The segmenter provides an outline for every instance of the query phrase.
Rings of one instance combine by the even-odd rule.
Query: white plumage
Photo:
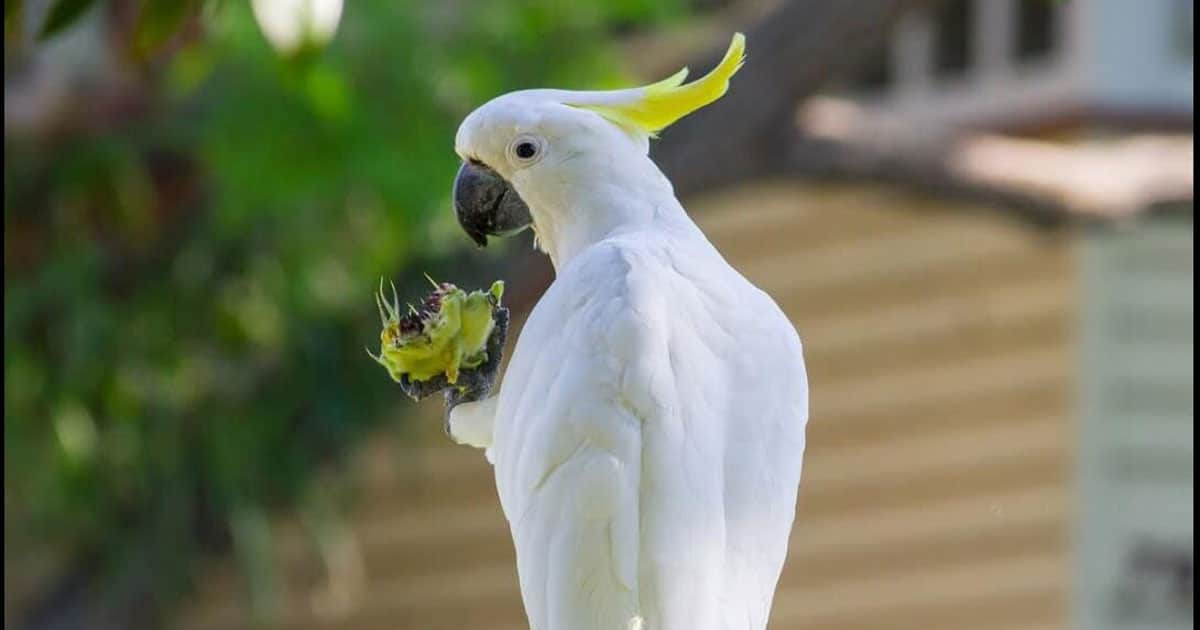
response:
[[[555,263],[557,277],[525,322],[497,397],[453,409],[450,429],[457,440],[488,449],[502,506],[514,538],[522,594],[532,630],[763,630],[787,552],[804,452],[808,390],[800,339],[776,304],[729,265],[685,213],[667,181],[646,155],[645,136],[593,112],[564,104],[563,91],[530,91],[505,95],[479,108],[462,124],[456,143],[460,154],[498,171],[529,205],[540,245]],[[509,144],[517,138],[537,137],[544,153],[530,164],[513,157]]]

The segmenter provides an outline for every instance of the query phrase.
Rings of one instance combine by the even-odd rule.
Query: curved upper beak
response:
[[[528,207],[509,183],[493,170],[485,165],[467,161],[460,168],[455,179],[453,191],[453,201],[457,219],[464,230],[480,247],[487,246],[487,236],[507,236],[520,232],[533,222]]]

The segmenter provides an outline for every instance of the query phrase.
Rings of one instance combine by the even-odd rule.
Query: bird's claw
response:
[[[400,376],[398,383],[403,392],[415,401],[419,401],[428,396],[442,391],[451,386],[444,375],[439,375],[426,381],[417,381],[411,380],[407,374]]]
[[[509,317],[508,308],[497,307],[492,311],[495,325],[487,343],[487,359],[477,367],[461,370],[456,384],[445,383],[443,388],[445,404],[444,415],[444,430],[450,436],[450,417],[452,409],[462,403],[479,401],[491,395],[498,376],[503,356],[503,350],[508,331]]]
[[[401,375],[398,383],[402,391],[413,400],[418,401],[438,392],[443,394],[445,403],[444,416],[444,430],[450,435],[450,412],[459,404],[481,400],[491,395],[500,369],[509,323],[509,312],[507,308],[497,306],[493,309],[494,327],[487,344],[487,359],[477,367],[460,370],[456,383],[451,384],[443,373],[427,380],[419,381],[411,380],[407,374]]]

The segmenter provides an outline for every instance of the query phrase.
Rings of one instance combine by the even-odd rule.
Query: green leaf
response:
[[[4,0],[4,19],[6,23],[14,19],[19,17],[22,13],[23,4],[22,0]]]
[[[22,0],[5,0],[4,5],[4,26],[6,42],[11,39],[15,40],[22,39],[23,27],[23,4]]]
[[[141,59],[147,58],[175,35],[188,16],[193,13],[198,3],[196,0],[152,0],[145,4],[139,16],[134,42],[134,54]]]
[[[39,35],[39,39],[46,39],[69,27],[75,22],[94,4],[94,0],[58,0],[50,10]],[[8,9],[6,4],[6,14]]]
[[[165,87],[167,92],[175,96],[188,96],[201,85],[212,74],[215,63],[215,55],[211,49],[201,46],[189,46],[180,51],[171,63],[165,79]]]
[[[116,3],[129,8],[130,23],[110,32],[130,61],[143,49],[162,67],[138,75],[139,106],[120,111],[120,125],[66,125],[54,142],[15,141],[5,157],[5,444],[6,472],[6,522],[33,547],[96,554],[102,590],[135,564],[156,577],[161,595],[173,598],[183,575],[201,566],[196,531],[233,533],[258,599],[272,596],[267,555],[269,506],[289,507],[332,463],[349,462],[351,447],[385,425],[407,440],[408,410],[362,352],[363,341],[377,337],[373,309],[357,300],[382,274],[405,279],[399,291],[420,294],[418,269],[469,286],[487,287],[495,262],[438,243],[434,225],[445,225],[453,247],[469,247],[451,212],[448,188],[458,161],[452,150],[455,130],[470,109],[501,92],[537,86],[595,88],[619,74],[611,46],[613,24],[652,19],[664,4],[683,6],[685,0],[486,0],[460,12],[421,0],[346,2],[340,36],[305,59],[282,61],[263,36],[247,0],[127,0],[107,2],[5,0],[7,22],[20,26],[15,11],[22,5],[32,25],[16,34],[35,40],[52,12],[56,28],[88,29]],[[165,53],[186,35],[188,45]]]

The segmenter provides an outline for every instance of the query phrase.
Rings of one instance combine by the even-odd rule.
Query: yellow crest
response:
[[[745,36],[736,32],[724,57],[712,71],[700,79],[684,85],[688,72],[687,67],[665,80],[644,87],[605,93],[593,93],[596,98],[585,98],[578,102],[567,104],[593,111],[624,127],[654,136],[660,131],[687,115],[717,100],[726,93],[731,78],[744,63]]]

